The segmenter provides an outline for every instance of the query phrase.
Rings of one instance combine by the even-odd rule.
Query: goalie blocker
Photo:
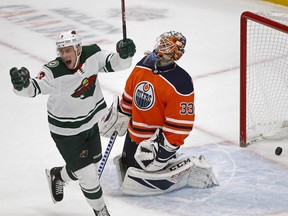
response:
[[[147,172],[143,170],[133,167],[129,167],[127,172],[121,160],[121,155],[114,157],[114,163],[116,167],[119,182],[121,190],[124,194],[131,195],[143,196],[163,194],[164,193],[169,192],[188,186],[195,188],[203,189],[219,185],[219,184],[212,170],[211,165],[207,162],[203,156],[197,158],[190,156],[186,157],[175,162],[169,165],[164,169],[160,171],[152,172]]]

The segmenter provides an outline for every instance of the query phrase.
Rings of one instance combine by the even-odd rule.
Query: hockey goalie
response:
[[[108,112],[99,123],[99,130],[101,135],[105,137],[110,137],[116,130],[119,136],[126,136],[123,149],[122,154],[113,158],[115,163],[121,190],[125,194],[141,196],[154,195],[160,194],[176,190],[185,187],[201,188],[202,189],[219,185],[211,166],[206,160],[204,156],[188,156],[182,158],[178,156],[178,151],[181,147],[193,128],[195,115],[194,102],[194,90],[192,78],[186,71],[176,64],[176,61],[180,59],[184,53],[184,49],[186,42],[186,38],[179,32],[172,31],[161,34],[157,39],[155,48],[152,52],[148,52],[136,65],[126,82],[125,88],[120,102],[118,96],[114,96],[113,102]]]

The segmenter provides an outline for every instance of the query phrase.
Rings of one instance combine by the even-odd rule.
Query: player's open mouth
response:
[[[66,62],[65,60],[66,65],[69,65],[73,62],[71,60],[67,60]]]

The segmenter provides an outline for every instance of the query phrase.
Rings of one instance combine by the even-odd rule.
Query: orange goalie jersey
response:
[[[129,123],[128,128],[130,136],[134,142],[139,143],[144,140],[148,139],[153,135],[157,128],[161,128],[163,131],[167,139],[171,144],[178,145],[184,144],[184,140],[192,130],[195,116],[194,111],[194,90],[192,78],[190,76],[187,72],[175,63],[164,67],[158,67],[155,69],[154,65],[144,64],[146,56],[136,65],[126,82],[120,105],[123,112],[128,114],[132,117]]]

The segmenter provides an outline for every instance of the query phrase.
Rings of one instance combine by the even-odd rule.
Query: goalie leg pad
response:
[[[163,170],[155,172],[147,172],[141,169],[133,167],[128,168],[127,173],[123,166],[120,156],[114,159],[114,163],[118,160],[118,169],[117,169],[121,191],[125,194],[131,195],[142,196],[157,195],[177,190],[187,186],[204,189],[214,186],[218,186],[219,184],[212,170],[211,165],[207,162],[203,156],[201,156],[198,158],[190,156],[186,157],[182,159],[178,160]],[[125,172],[126,172],[125,177],[123,177]]]
[[[124,194],[140,196],[145,196],[162,194],[182,188],[188,185],[189,175],[190,175],[190,171],[193,165],[193,162],[190,157],[187,157],[177,161],[163,170],[155,172],[147,172],[143,170],[136,168],[132,167],[128,168],[121,187],[121,190]]]
[[[203,189],[219,185],[219,183],[216,178],[212,170],[212,166],[208,163],[204,157],[204,156],[201,155],[198,159],[194,157],[190,159],[193,161],[193,165],[190,171],[188,182],[188,186],[190,186],[194,188],[198,188]]]

